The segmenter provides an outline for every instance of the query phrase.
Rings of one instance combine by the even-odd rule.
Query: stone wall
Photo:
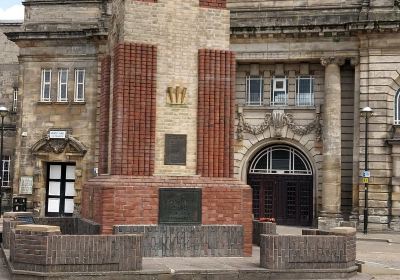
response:
[[[80,235],[70,235],[66,236],[62,235],[57,226],[30,225],[19,225],[11,234],[10,261],[13,269],[34,272],[99,272],[122,271],[130,271],[141,270],[142,266],[142,236],[138,235],[121,235],[117,236],[107,235],[98,236]]]
[[[260,235],[264,234],[269,235],[276,235],[276,224],[271,222],[260,222],[257,220],[253,220],[253,244],[260,246]]]
[[[331,232],[305,231],[302,236],[286,235],[261,235],[260,254],[260,261],[261,267],[273,270],[286,270],[286,271],[303,269],[322,270],[330,270],[339,269],[356,274],[355,260],[356,256],[356,244],[355,229],[351,228],[336,228]]]
[[[178,225],[118,225],[113,228],[113,234],[139,234],[143,235],[143,257],[239,257],[243,256],[243,226],[233,225],[196,225],[192,226]]]

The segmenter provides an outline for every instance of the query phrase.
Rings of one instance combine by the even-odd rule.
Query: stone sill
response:
[[[38,100],[37,105],[86,105],[86,102],[82,102],[68,101],[64,102],[54,101],[49,102],[43,101],[39,101]]]

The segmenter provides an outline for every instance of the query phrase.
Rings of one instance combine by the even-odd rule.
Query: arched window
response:
[[[250,167],[250,173],[255,174],[265,174],[308,175],[312,175],[312,170],[311,165],[305,156],[299,151],[291,147],[287,146],[279,145],[268,147],[259,153],[253,160]]]
[[[400,90],[398,90],[395,97],[394,111],[395,115],[394,122],[395,125],[400,125]]]

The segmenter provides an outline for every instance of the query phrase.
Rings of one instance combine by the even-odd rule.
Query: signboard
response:
[[[52,139],[65,139],[66,137],[66,131],[56,130],[52,131],[49,131],[49,138]]]
[[[370,171],[363,171],[363,178],[370,178]]]
[[[20,177],[19,194],[32,194],[33,186],[33,176],[22,176]]]
[[[165,155],[164,164],[167,165],[186,165],[186,156],[187,136],[185,135],[169,134],[165,134]]]
[[[363,178],[363,183],[369,183],[369,178]]]
[[[201,215],[202,211],[201,204],[201,189],[192,189],[174,188],[169,189],[160,189],[159,194],[159,224],[201,224]]]

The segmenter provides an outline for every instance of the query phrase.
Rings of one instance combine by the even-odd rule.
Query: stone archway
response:
[[[299,150],[292,146],[276,144],[267,146],[262,149],[251,159],[248,170],[247,183],[253,188],[253,214],[255,218],[268,217],[275,218],[278,224],[286,225],[305,226],[309,226],[313,223],[314,203],[314,191],[313,172],[311,164],[308,158]]]

